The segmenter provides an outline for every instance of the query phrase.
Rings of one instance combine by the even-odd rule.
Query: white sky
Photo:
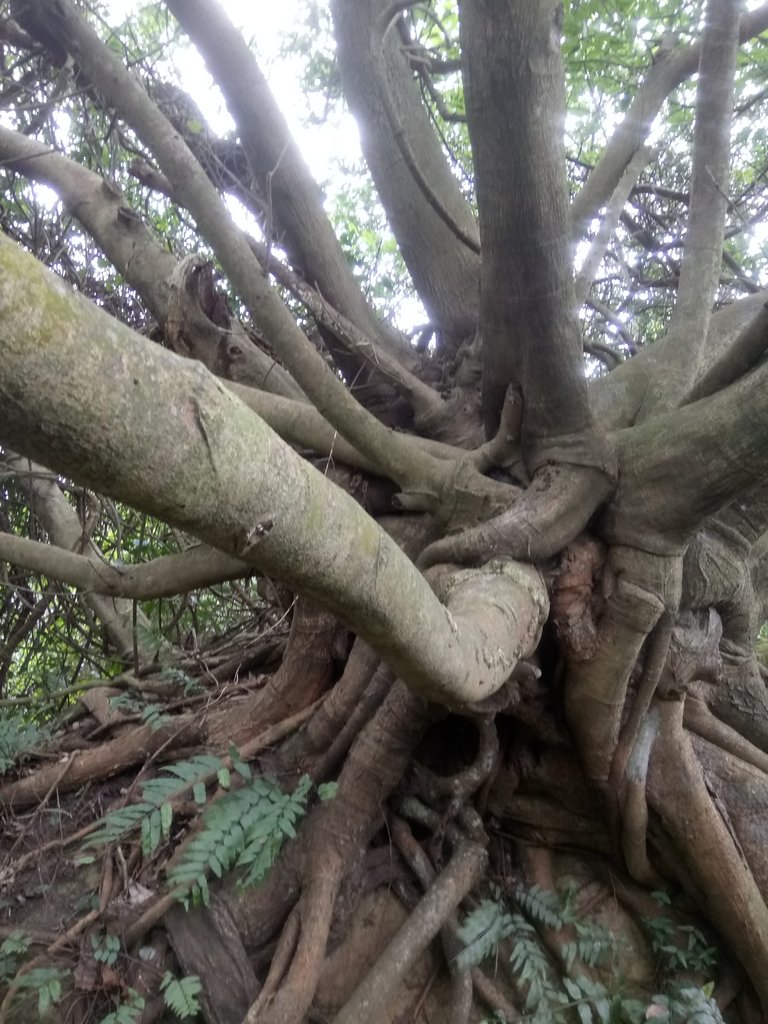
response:
[[[340,159],[351,162],[360,159],[361,152],[355,120],[347,113],[334,114],[331,123],[305,126],[302,121],[307,115],[307,98],[301,91],[301,58],[279,55],[280,44],[291,31],[301,25],[306,14],[306,7],[301,0],[261,0],[254,3],[237,0],[222,0],[222,5],[257,54],[261,69],[265,75],[306,161],[317,181],[326,186],[335,176],[334,169]],[[171,57],[179,72],[183,86],[196,101],[209,122],[220,131],[225,132],[233,127],[227,116],[219,93],[194,47],[175,50]],[[110,22],[118,24],[132,11],[140,7],[143,0],[112,0]]]

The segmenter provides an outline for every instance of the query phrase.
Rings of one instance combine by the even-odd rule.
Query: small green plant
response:
[[[661,970],[670,975],[680,971],[707,974],[712,972],[716,965],[717,959],[716,950],[709,944],[701,931],[694,926],[677,924],[668,917],[644,917],[643,925],[650,938],[651,947]]]
[[[133,989],[129,989],[129,997],[128,1001],[119,1004],[114,1011],[111,1012],[98,1023],[100,1024],[136,1024],[144,1010],[145,1002],[144,998],[137,992]]]
[[[219,878],[233,866],[247,866],[248,870],[240,882],[241,886],[256,885],[261,881],[274,862],[286,837],[294,838],[296,821],[305,814],[311,779],[304,775],[292,794],[284,794],[276,784],[264,778],[254,779],[241,789],[223,796],[209,807],[203,815],[200,832],[190,842],[179,861],[169,872],[169,882],[182,890],[180,897],[186,906],[191,895],[193,902],[208,902],[207,875],[211,873]]]
[[[525,995],[524,1019],[534,1024],[564,1024],[575,1011],[582,1024],[642,1024],[649,1016],[675,1024],[720,1024],[722,1019],[708,989],[670,984],[664,993],[653,997],[651,1004],[628,995],[615,968],[616,940],[606,928],[583,917],[575,906],[573,890],[566,889],[563,895],[537,888],[520,886],[513,893],[520,912],[511,912],[498,894],[484,901],[463,921],[458,933],[465,946],[457,958],[458,969],[466,969],[497,953],[501,941],[510,939],[509,966],[516,985]],[[654,950],[664,969],[707,970],[714,964],[715,951],[707,945],[702,933],[691,926],[679,926],[664,918],[654,920],[656,943]],[[561,947],[563,977],[542,945],[534,923],[556,931],[568,927],[576,937]],[[577,971],[578,962],[591,967],[600,964],[611,966],[611,988]],[[680,942],[680,935],[687,936],[685,943]],[[488,1018],[488,1024],[498,1019]]]
[[[330,781],[319,784],[317,788],[317,794],[319,799],[324,802],[335,799],[338,791],[338,782],[334,781]]]
[[[703,989],[688,985],[672,985],[666,994],[654,996],[651,1003],[654,1008],[654,1020],[670,1022],[670,1024],[725,1024],[716,1003]]]
[[[110,812],[103,818],[94,832],[83,842],[82,849],[103,847],[121,841],[134,830],[141,828],[142,848],[145,856],[151,855],[163,839],[169,837],[173,820],[173,811],[170,801],[184,790],[191,788],[195,800],[203,805],[206,800],[205,780],[225,770],[221,758],[209,755],[200,755],[187,761],[164,767],[156,778],[149,780],[142,785],[142,800]]]
[[[582,978],[564,979],[568,984],[560,983],[553,964],[542,946],[536,929],[523,913],[511,913],[499,899],[484,901],[462,924],[458,934],[466,946],[458,958],[458,967],[466,969],[495,952],[503,939],[513,939],[509,961],[512,974],[517,984],[525,994],[525,1015],[535,1024],[563,1020],[565,1011],[575,1006],[582,1020],[593,1020],[592,1007],[598,1015],[605,1005],[610,1012],[610,1004],[603,990],[586,993],[581,986]],[[521,887],[515,893],[518,904],[528,917],[551,929],[561,929],[567,924],[573,924],[577,938],[564,949],[565,968],[569,969],[577,958],[593,965],[613,944],[609,934],[598,925],[584,920],[573,910],[571,896],[563,900],[556,894],[534,887]],[[597,1016],[597,1020],[608,1019]]]
[[[22,754],[43,741],[48,735],[47,730],[36,724],[23,721],[17,716],[5,714],[0,718],[0,776],[10,770]]]
[[[207,902],[207,876],[210,872],[219,877],[236,864],[248,868],[241,885],[257,885],[272,865],[285,838],[295,836],[295,822],[304,815],[311,782],[308,777],[302,778],[292,794],[284,794],[275,783],[262,778],[250,779],[251,771],[234,748],[230,752],[234,769],[248,782],[243,787],[216,800],[203,815],[200,832],[192,839],[178,862],[169,873],[170,884],[183,890],[182,899]],[[206,782],[215,777],[221,789],[230,790],[232,774],[219,757],[201,755],[190,760],[163,768],[157,777],[143,783],[141,800],[108,813],[82,845],[83,851],[119,842],[135,830],[140,829],[142,852],[149,857],[170,836],[173,823],[172,799],[185,790],[191,790],[194,801],[203,807],[207,801]],[[332,784],[323,791],[328,799],[334,792]]]
[[[187,673],[177,667],[169,666],[162,671],[161,677],[178,683],[182,685],[184,689],[184,695],[188,697],[204,693],[206,689],[199,679],[191,676]]]
[[[97,961],[112,967],[116,962],[121,949],[120,939],[115,935],[108,933],[104,934],[92,933],[90,938],[94,957]]]
[[[108,698],[108,704],[111,711],[118,711],[125,714],[139,714],[144,706],[142,702],[130,693],[120,693]]]
[[[57,968],[41,966],[33,968],[13,979],[13,986],[19,990],[31,990],[37,993],[38,1003],[38,1014],[42,1018],[55,1003],[62,997],[62,982],[68,977],[69,972]]]
[[[199,1013],[200,1007],[198,997],[202,987],[198,976],[192,975],[178,979],[170,972],[166,972],[160,986],[166,1004],[176,1016],[183,1020],[194,1017]]]
[[[157,731],[164,725],[171,720],[171,716],[165,712],[162,704],[156,702],[146,703],[129,693],[122,693],[111,697],[109,701],[111,709],[130,715],[139,715],[144,723],[149,725],[153,732]]]
[[[12,980],[18,969],[19,962],[26,954],[31,941],[22,931],[18,930],[11,933],[0,945],[0,981],[4,982]]]
[[[152,732],[156,732],[171,720],[171,716],[165,713],[162,704],[152,703],[145,706],[142,710],[141,715],[142,721],[150,726]]]

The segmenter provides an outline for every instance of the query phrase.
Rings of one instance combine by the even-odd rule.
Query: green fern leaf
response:
[[[250,867],[241,884],[255,884],[261,880],[274,862],[285,836],[295,836],[294,823],[305,811],[311,780],[302,780],[292,795],[285,795],[275,784],[259,777],[237,791],[227,793],[210,806],[203,815],[200,832],[193,838],[169,873],[169,881],[173,886],[189,891],[194,900],[207,899],[207,887],[202,883],[209,872],[219,877],[236,865]]]
[[[464,947],[456,959],[459,970],[466,970],[477,964],[496,951],[498,945],[514,928],[513,918],[500,903],[493,900],[484,900],[476,909],[471,912],[458,929],[458,936]]]
[[[178,979],[170,972],[166,972],[160,986],[166,1004],[181,1020],[196,1016],[199,1012],[200,1006],[197,998],[202,988],[199,976],[191,975]]]
[[[186,761],[164,767],[156,778],[146,781],[142,786],[142,800],[110,812],[101,820],[97,828],[82,844],[83,849],[106,846],[121,841],[137,828],[141,828],[142,846],[145,855],[150,855],[158,846],[163,836],[170,835],[173,809],[162,810],[163,806],[188,787],[192,787],[198,802],[205,803],[205,780],[215,776],[224,767],[221,759],[211,755],[200,755]]]

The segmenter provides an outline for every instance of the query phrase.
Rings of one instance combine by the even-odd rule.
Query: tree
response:
[[[66,644],[68,681],[44,696],[60,710],[73,690],[99,727],[83,745],[65,729],[48,748],[70,750],[64,762],[32,760],[0,786],[5,808],[34,807],[120,774],[129,789],[87,842],[106,851],[97,907],[17,971],[0,1018],[25,986],[56,1000],[55,953],[87,932],[69,1008],[99,986],[89,969],[134,949],[162,919],[184,974],[199,976],[206,1020],[297,1022],[324,1002],[317,992],[330,935],[352,917],[367,873],[381,867],[382,834],[427,893],[338,1011],[340,1023],[387,1014],[406,973],[440,931],[452,969],[452,1021],[468,1020],[474,994],[504,1014],[524,1006],[548,1019],[577,1010],[581,1019],[644,1019],[649,1006],[616,999],[586,950],[583,903],[554,905],[560,847],[576,848],[632,909],[647,908],[646,890],[674,886],[710,925],[733,964],[732,1019],[753,1020],[768,1012],[768,863],[764,841],[768,762],[768,701],[754,645],[763,614],[768,455],[766,294],[755,282],[765,263],[751,230],[765,212],[764,68],[768,5],[747,10],[736,0],[646,4],[501,0],[425,4],[332,0],[334,77],[357,120],[376,195],[430,323],[415,343],[379,316],[364,292],[253,53],[215,2],[166,0],[116,31],[71,0],[14,0],[5,14],[3,91],[17,124],[0,127],[5,203],[0,249],[0,434],[7,474],[0,553],[25,601],[8,589],[3,663],[9,704],[40,706],[20,674],[22,644],[53,603],[90,626],[74,667]],[[163,630],[159,599],[231,584],[229,599],[248,600],[252,577],[275,607],[291,608],[291,632],[276,670],[274,644],[185,660],[178,623],[192,606],[185,596]],[[237,132],[219,138],[187,95],[160,72],[167,34],[189,36],[223,93]],[[520,970],[510,995],[474,967],[471,947],[513,940],[512,962],[521,964],[532,919],[550,956]],[[499,877],[523,916],[486,899],[457,934],[455,908],[487,873]],[[159,992],[164,960],[154,983],[139,967],[113,972],[126,1020]],[[139,722],[106,700],[105,682],[161,698]],[[161,894],[142,903],[127,878],[157,881],[161,858],[178,844]],[[270,683],[236,700],[245,655]],[[666,940],[651,944],[684,968],[712,966]],[[191,1008],[198,989],[165,979],[169,1006]],[[257,888],[214,882],[239,857]],[[207,811],[188,837],[178,834],[191,798],[206,803]],[[35,206],[29,182],[50,186],[66,211]],[[338,776],[334,799],[317,802],[302,774],[319,783]],[[126,566],[122,530],[145,558]],[[251,232],[231,213],[233,197],[250,216]],[[173,901],[179,896],[204,902],[187,915]],[[657,916],[648,926],[657,939],[670,922]],[[108,664],[93,652],[97,635],[107,644]],[[33,645],[23,667],[46,661]]]

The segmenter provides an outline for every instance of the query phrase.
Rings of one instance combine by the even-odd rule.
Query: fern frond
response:
[[[204,803],[205,781],[217,775],[225,767],[220,757],[203,754],[173,765],[163,767],[157,777],[146,781],[142,786],[142,800],[110,812],[100,821],[96,829],[82,844],[83,849],[106,846],[120,841],[137,828],[141,828],[142,848],[145,856],[149,856],[170,833],[173,815],[170,801],[189,788],[202,787]]]
[[[522,910],[534,921],[541,923],[546,927],[555,930],[562,928],[566,922],[563,910],[563,905],[557,893],[543,889],[536,885],[528,886],[518,885],[515,890],[515,897]]]
[[[577,958],[587,965],[592,967],[601,962],[612,959],[616,952],[617,940],[605,926],[597,922],[575,916],[571,923],[576,933],[576,940],[574,944],[574,956],[571,962]]]
[[[514,920],[501,903],[494,900],[483,900],[464,920],[458,930],[458,936],[463,944],[463,948],[456,958],[458,970],[466,970],[480,963],[487,957],[495,952],[500,942],[511,933],[514,926]]]
[[[517,982],[526,989],[525,1008],[530,1011],[537,1009],[542,1003],[546,1003],[551,1010],[553,1003],[562,1003],[564,994],[557,991],[552,984],[552,968],[548,957],[542,947],[536,929],[520,915],[513,915],[514,927],[512,934],[514,942],[509,961],[512,972]]]
[[[19,959],[25,955],[31,943],[31,938],[19,929],[10,933],[0,946],[0,982],[7,982],[12,980],[17,972]]]
[[[208,808],[203,815],[200,832],[190,841],[179,860],[171,869],[168,876],[171,884],[184,890],[183,901],[190,893],[194,901],[207,902],[207,876],[211,873],[219,878],[236,864],[251,866],[241,885],[257,884],[273,864],[285,837],[295,836],[294,822],[304,813],[311,781],[305,776],[292,794],[284,794],[276,784],[263,778],[256,778],[239,790],[226,794]]]
[[[160,988],[163,993],[165,1003],[181,1020],[196,1016],[199,1012],[200,1008],[198,997],[202,987],[199,977],[195,975],[186,976],[178,980],[171,972],[166,972],[161,982]]]
[[[715,1001],[706,995],[703,989],[688,985],[681,985],[671,987],[668,998],[668,1005],[670,1021],[674,1024],[724,1024],[723,1018]]]
[[[62,997],[62,982],[69,977],[71,972],[51,967],[35,967],[23,974],[19,974],[13,981],[13,986],[18,989],[23,989],[36,991],[38,999],[38,1012],[40,1017],[44,1017],[50,1008]]]

